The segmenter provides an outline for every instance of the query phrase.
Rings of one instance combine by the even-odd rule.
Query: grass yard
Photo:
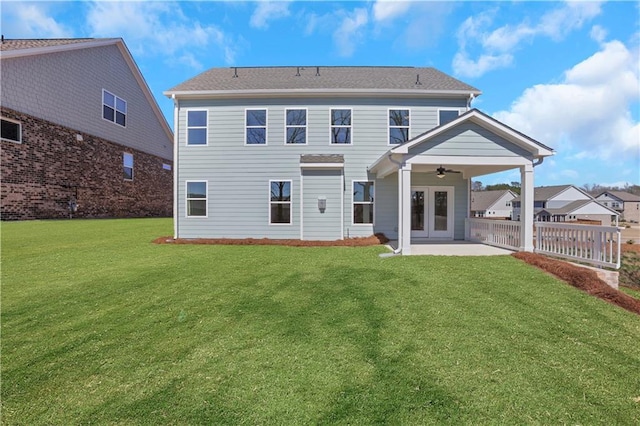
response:
[[[170,219],[20,222],[2,224],[2,295],[1,306],[2,360],[2,423],[7,425],[146,424],[640,424],[640,317],[596,299],[512,257],[378,257],[384,248],[299,248],[268,246],[151,245],[153,238],[171,233]]]

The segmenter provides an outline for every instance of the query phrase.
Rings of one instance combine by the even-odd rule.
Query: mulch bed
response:
[[[597,276],[595,272],[568,263],[563,261],[552,259],[542,255],[528,252],[517,252],[511,255],[545,271],[550,273],[558,278],[583,291],[636,314],[640,315],[640,300],[626,294],[609,286]]]
[[[243,239],[208,239],[204,238],[192,239],[175,239],[169,236],[165,237],[160,237],[153,241],[155,244],[194,244],[227,245],[273,245],[299,247],[326,247],[337,246],[354,247],[373,246],[387,243],[389,241],[382,233],[366,237],[358,237],[332,241],[315,241],[291,239],[270,239],[266,238],[258,239],[251,238]]]

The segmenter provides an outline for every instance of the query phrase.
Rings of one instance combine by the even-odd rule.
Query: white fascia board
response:
[[[100,39],[81,42],[57,45],[58,46],[51,46],[34,48],[16,49],[4,51],[0,51],[0,58],[5,59],[18,57],[22,57],[52,53],[68,51],[113,45],[123,41],[119,38],[108,38],[106,39]]]
[[[430,97],[442,97],[468,99],[469,95],[479,96],[481,91],[443,90],[428,90],[378,89],[258,89],[254,90],[208,90],[166,91],[162,93],[169,98],[173,95],[181,99],[193,99],[240,98],[283,97],[298,97],[303,96],[326,97],[347,97],[355,95],[381,97],[394,97],[394,96],[427,98]]]
[[[300,168],[326,169],[343,169],[344,167],[344,163],[300,163]]]
[[[448,166],[511,166],[516,167],[526,165],[531,165],[532,161],[522,157],[501,157],[489,156],[485,157],[477,156],[439,156],[417,155],[406,160],[406,164],[440,165],[444,164]]]

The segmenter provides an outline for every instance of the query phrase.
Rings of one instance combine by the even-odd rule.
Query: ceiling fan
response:
[[[462,172],[453,170],[449,169],[446,169],[441,165],[440,167],[436,169],[437,175],[435,175],[439,178],[443,178],[445,177],[445,173],[460,173]]]

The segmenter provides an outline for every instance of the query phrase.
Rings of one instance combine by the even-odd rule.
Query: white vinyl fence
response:
[[[620,229],[616,227],[587,225],[553,222],[535,222],[534,227],[534,242],[535,252],[568,259],[601,267],[620,268],[621,238]],[[470,240],[490,245],[514,250],[518,250],[520,246],[520,221],[511,221],[470,218],[467,222]]]

